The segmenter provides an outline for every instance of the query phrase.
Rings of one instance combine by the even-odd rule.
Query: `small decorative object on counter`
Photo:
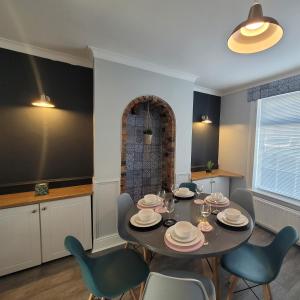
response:
[[[144,143],[149,145],[150,144],[152,143],[152,131],[149,127],[148,129],[144,130]]]
[[[208,160],[206,167],[207,167],[206,172],[207,173],[211,173],[212,171],[212,169],[214,165],[214,163],[210,160],[209,162]]]
[[[39,183],[35,185],[35,194],[38,195],[47,195],[48,193],[48,183]]]

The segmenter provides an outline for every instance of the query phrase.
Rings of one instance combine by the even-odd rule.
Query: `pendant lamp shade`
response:
[[[283,29],[281,26],[274,18],[263,16],[262,5],[256,2],[255,2],[251,8],[249,14],[248,19],[237,26],[233,31],[228,41],[228,48],[234,52],[245,54],[248,54],[260,52],[272,47],[280,41],[283,35]]]

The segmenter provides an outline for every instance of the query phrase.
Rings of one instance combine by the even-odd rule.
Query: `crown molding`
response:
[[[195,84],[194,87],[194,91],[195,91],[211,95],[218,96],[222,96],[222,92],[221,94],[220,91],[213,89],[208,88],[200,86],[200,85]]]
[[[91,46],[89,46],[95,58],[103,59],[106,60],[118,63],[152,72],[180,79],[194,83],[198,77],[196,75],[169,68],[158,64],[153,63],[143,60],[132,57],[126,56],[119,53],[114,52],[99,48]]]
[[[92,68],[93,64],[92,60],[79,57],[68,54],[61,52],[40,47],[32,45],[25,43],[15,41],[3,38],[0,37],[0,47],[6,49],[23,53],[40,57],[53,60],[80,66]]]

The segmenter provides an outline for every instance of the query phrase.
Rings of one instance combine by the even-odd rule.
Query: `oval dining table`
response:
[[[147,249],[159,254],[176,258],[212,258],[213,280],[216,290],[217,300],[220,300],[220,291],[219,276],[220,258],[223,254],[227,253],[239,247],[249,239],[252,233],[254,226],[253,220],[248,212],[235,202],[231,201],[229,207],[235,208],[241,211],[249,220],[249,224],[245,230],[233,230],[219,224],[216,220],[216,215],[211,214],[208,218],[209,223],[213,226],[213,230],[209,232],[204,232],[205,240],[208,245],[203,245],[200,249],[192,252],[179,252],[171,249],[164,243],[164,238],[167,228],[163,225],[151,231],[138,231],[132,228],[129,224],[130,217],[138,212],[138,208],[134,206],[129,210],[126,216],[125,225],[128,232],[136,242]],[[171,213],[171,217],[177,221],[188,221],[197,226],[200,220],[200,204],[195,204],[193,199],[184,199],[182,200],[175,200],[175,207],[174,212]],[[162,214],[164,220],[169,217],[168,213]],[[207,194],[202,194],[203,199]]]

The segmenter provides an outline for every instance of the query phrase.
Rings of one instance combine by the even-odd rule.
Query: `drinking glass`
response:
[[[204,187],[203,185],[199,185],[201,186],[197,186],[195,193],[196,193],[196,198],[199,199],[201,198],[201,194],[203,193]]]
[[[171,185],[171,190],[173,194],[173,196],[178,189],[179,187],[179,184],[175,184],[177,183]]]
[[[209,224],[208,220],[207,219],[211,213],[211,205],[204,203],[203,205],[202,203],[200,210],[202,218],[203,216],[203,221],[205,224]]]
[[[175,202],[173,196],[169,197],[165,197],[164,202],[164,209],[165,207],[167,214],[168,212],[168,218],[164,220],[164,226],[169,227],[175,224],[176,222],[176,220],[172,218],[171,217],[171,213],[173,213],[175,209]]]
[[[157,196],[163,200],[164,201],[166,196],[166,192],[163,188],[161,191],[160,189],[157,193]]]

